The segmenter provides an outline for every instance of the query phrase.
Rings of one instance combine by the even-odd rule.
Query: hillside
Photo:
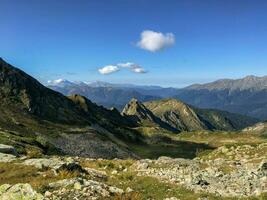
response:
[[[122,117],[118,111],[105,109],[94,104],[85,98],[77,95],[72,96],[68,98],[59,93],[45,87],[36,80],[22,71],[10,65],[1,59],[0,62],[0,98],[1,102],[0,109],[0,126],[1,142],[18,146],[23,153],[33,152],[47,153],[53,151],[75,155],[112,157],[117,156],[127,157],[132,155],[127,149],[127,145],[122,141],[130,138],[134,140],[137,136],[128,129],[132,124]]]
[[[149,125],[148,121],[155,125],[156,123],[159,127],[164,128],[162,124],[166,127],[170,127],[176,131],[184,131],[207,130],[237,130],[253,124],[258,121],[252,118],[230,113],[217,110],[199,109],[190,106],[182,102],[175,99],[163,99],[149,102],[141,103],[133,100],[128,104],[125,107],[122,113],[127,116],[138,119],[139,122],[142,122],[142,125]]]

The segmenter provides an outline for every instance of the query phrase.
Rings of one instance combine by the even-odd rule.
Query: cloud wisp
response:
[[[165,49],[174,45],[175,43],[175,37],[173,33],[167,33],[165,34],[160,32],[156,32],[151,30],[144,30],[141,34],[141,36],[140,41],[136,42],[138,47],[151,52],[156,52]]]
[[[98,70],[100,74],[106,75],[109,74],[120,71],[120,69],[124,68],[128,69],[133,72],[136,73],[142,74],[147,72],[143,67],[137,64],[131,62],[127,62],[125,63],[119,63],[116,65],[111,65],[105,66],[101,68]]]
[[[125,63],[120,63],[116,65],[122,68],[127,68],[131,70],[132,72],[139,73],[145,73],[147,72],[144,68],[137,64],[129,62]]]
[[[98,72],[104,75],[109,74],[116,72],[120,70],[118,66],[112,65],[109,65],[105,66],[101,68],[97,71],[100,71]]]

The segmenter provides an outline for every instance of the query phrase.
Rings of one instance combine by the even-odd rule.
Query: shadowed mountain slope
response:
[[[45,152],[49,146],[54,146],[54,149],[62,150],[70,154],[79,156],[82,152],[84,156],[105,157],[126,157],[131,155],[123,141],[129,139],[133,139],[138,136],[127,128],[132,126],[131,122],[121,116],[119,112],[115,110],[109,110],[98,106],[84,97],[77,95],[72,96],[68,98],[61,94],[45,87],[36,80],[22,71],[14,67],[7,63],[2,59],[0,59],[0,128],[1,142],[19,146],[25,152],[28,147],[37,150]],[[84,145],[80,150],[75,148],[81,144],[81,139],[85,140]],[[75,137],[69,137],[75,133]],[[81,150],[86,151],[85,155]],[[43,138],[38,142],[38,138]],[[69,145],[67,149],[65,145]]]

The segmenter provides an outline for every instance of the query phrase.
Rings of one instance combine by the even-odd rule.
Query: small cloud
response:
[[[142,68],[132,68],[131,70],[136,73],[147,73],[147,71]]]
[[[97,71],[100,71],[98,72],[105,75],[110,74],[116,72],[120,70],[118,66],[110,65],[106,66],[105,66],[101,68]]]
[[[147,72],[144,68],[137,64],[129,62],[125,63],[121,63],[117,64],[118,67],[129,68],[132,72],[139,73],[145,73]]]
[[[99,72],[100,73],[104,75],[116,72],[118,71],[122,68],[126,68],[135,73],[145,73],[147,72],[144,68],[137,64],[129,62],[125,63],[120,63],[116,65],[110,65],[103,67],[98,70]]]
[[[137,42],[137,46],[141,48],[152,52],[156,52],[169,47],[175,44],[175,37],[173,33],[168,33],[164,34],[160,32],[156,32],[151,30],[146,30],[141,33],[141,38],[139,42]]]
[[[128,68],[132,66],[133,64],[134,66],[134,63],[128,62],[126,63],[121,63],[117,64],[117,66],[125,68]]]

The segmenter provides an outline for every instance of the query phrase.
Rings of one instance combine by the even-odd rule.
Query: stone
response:
[[[148,168],[149,166],[149,164],[144,162],[138,162],[138,164],[137,162],[135,167],[134,165],[134,169],[136,167],[136,169],[139,170],[144,170]]]
[[[75,183],[81,181],[81,179],[77,178],[73,178],[71,179],[65,179],[61,180],[51,183],[48,184],[48,187],[52,189],[60,188],[74,185]]]
[[[125,192],[121,189],[116,187],[110,186],[109,189],[110,192],[114,194],[121,194]]]
[[[130,193],[134,191],[132,188],[128,187],[126,189],[126,193]]]
[[[82,188],[81,184],[79,182],[75,182],[74,185],[74,189],[77,190],[81,190]]]
[[[0,162],[11,162],[17,159],[16,156],[9,154],[0,153]]]
[[[47,168],[51,168],[56,169],[63,165],[64,163],[64,162],[56,158],[32,158],[34,159],[29,159],[25,160],[22,164],[26,165],[30,165],[34,166],[39,169]]]
[[[90,168],[85,168],[85,169],[88,175],[89,173],[90,177],[103,179],[106,180],[107,180],[108,177],[106,172],[105,171],[101,171]]]
[[[40,200],[44,200],[44,196],[38,193],[34,190],[32,189],[31,185],[27,184],[28,183],[24,184],[19,183],[19,184],[12,185],[6,184],[0,186],[0,199],[3,200]]]
[[[46,191],[44,195],[46,196],[44,197],[49,197],[53,194],[49,191]]]
[[[18,156],[18,154],[16,150],[13,146],[2,144],[0,144],[0,153],[11,154],[17,156]]]

